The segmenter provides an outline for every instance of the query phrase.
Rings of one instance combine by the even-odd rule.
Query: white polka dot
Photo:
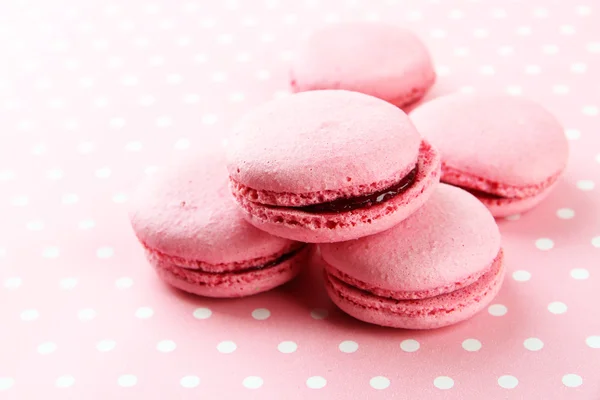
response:
[[[518,270],[513,272],[512,276],[515,281],[520,282],[525,282],[530,280],[531,278],[531,274],[529,271],[523,270]]]
[[[174,351],[176,348],[176,344],[174,341],[170,340],[163,340],[159,342],[158,342],[156,346],[156,349],[161,352],[166,353]]]
[[[73,386],[75,382],[75,378],[71,375],[65,375],[58,377],[55,382],[55,386],[59,388],[67,388]]]
[[[149,166],[144,169],[144,173],[147,175],[152,175],[158,171],[158,167],[156,166]]]
[[[145,95],[139,98],[139,104],[144,107],[147,107],[153,105],[156,101],[155,97],[151,95]]]
[[[201,119],[203,124],[207,125],[211,125],[216,123],[218,121],[218,117],[216,115],[212,114],[204,114]]]
[[[471,86],[463,86],[458,90],[462,93],[468,94],[473,93],[475,92],[475,88]]]
[[[570,88],[566,85],[554,85],[552,89],[555,94],[565,94],[569,93]]]
[[[592,246],[596,248],[600,248],[600,236],[595,236],[597,237],[592,238],[591,242]]]
[[[138,318],[142,319],[146,319],[151,317],[154,315],[154,311],[152,308],[148,307],[141,307],[136,310],[135,315]]]
[[[269,310],[265,308],[259,308],[252,311],[252,317],[257,320],[265,320],[270,317],[271,314]]]
[[[270,77],[270,72],[267,70],[259,70],[256,75],[259,80],[268,80]]]
[[[242,53],[238,53],[236,56],[236,62],[241,63],[247,63],[251,58],[250,54],[244,52]]]
[[[45,258],[57,258],[60,254],[59,248],[54,246],[48,246],[43,249],[42,256]]]
[[[180,385],[185,388],[194,388],[200,385],[200,378],[196,376],[190,375],[187,376],[185,376],[180,379]]]
[[[534,17],[539,18],[545,18],[549,16],[549,11],[545,8],[540,8],[542,7],[534,9],[533,13]]]
[[[575,268],[570,271],[570,275],[573,279],[580,280],[584,280],[589,278],[589,272],[587,269],[581,268]]]
[[[135,28],[135,24],[133,21],[129,20],[124,20],[119,22],[119,28],[127,32],[133,31]]]
[[[144,11],[149,14],[158,14],[160,11],[160,7],[158,4],[150,3],[151,4],[147,4],[144,8]]]
[[[212,81],[217,82],[223,82],[227,80],[227,75],[225,72],[221,71],[216,71],[218,72],[214,72],[211,77]]]
[[[516,31],[517,35],[524,36],[526,36],[531,35],[532,31],[532,28],[528,26],[521,26],[516,29]]]
[[[566,129],[565,132],[565,136],[566,136],[568,140],[576,140],[580,138],[581,134],[582,133],[578,130],[574,129]]]
[[[310,314],[313,319],[320,320],[324,319],[328,316],[328,312],[326,309],[318,308],[316,309],[311,310]]]
[[[220,44],[227,45],[232,43],[233,41],[233,35],[231,34],[220,34],[217,38],[217,42]]]
[[[122,193],[117,193],[112,196],[112,201],[115,203],[120,204],[124,203],[128,200],[128,196],[126,194]]]
[[[114,117],[109,120],[109,126],[116,129],[124,127],[126,123],[125,119],[117,117]]]
[[[127,375],[120,375],[117,382],[119,386],[124,387],[132,387],[136,385],[137,383],[137,378],[135,375],[131,375],[127,374]]]
[[[101,259],[104,259],[112,257],[114,255],[114,251],[113,248],[109,247],[99,247],[96,252],[96,256]]]
[[[499,386],[505,389],[511,389],[515,388],[518,384],[519,382],[517,378],[511,375],[504,375],[499,377],[497,382]]]
[[[46,175],[48,179],[54,180],[58,180],[64,177],[64,172],[62,169],[56,168],[54,168],[47,171],[46,170]]]
[[[220,353],[227,354],[233,353],[237,348],[237,344],[232,341],[223,341],[219,343],[218,342],[217,349]]]
[[[110,177],[111,173],[112,172],[110,168],[106,167],[101,167],[103,168],[96,169],[95,174],[96,177],[101,179],[105,179],[109,177]]]
[[[139,78],[135,76],[131,75],[127,76],[122,77],[121,82],[124,86],[136,86],[139,82]]]
[[[96,345],[96,349],[101,352],[107,352],[113,350],[116,346],[116,342],[112,340],[100,340]]]
[[[439,376],[434,379],[434,386],[439,389],[445,390],[450,389],[454,386],[454,380],[451,378],[447,376]]]
[[[588,52],[595,53],[600,53],[600,42],[591,42],[593,43],[588,43],[586,47]]]
[[[79,143],[77,149],[81,154],[88,154],[94,151],[95,144],[92,142],[81,142],[83,143]]]
[[[555,45],[549,44],[542,46],[542,52],[547,55],[554,55],[558,53],[559,51],[559,47]]]
[[[554,314],[562,314],[566,312],[567,310],[567,305],[564,303],[557,301],[553,302],[551,302],[547,307],[550,312]]]
[[[201,98],[199,95],[195,94],[189,94],[184,97],[184,102],[190,104],[194,104],[199,102]]]
[[[482,345],[480,341],[476,339],[467,339],[462,342],[462,348],[467,351],[471,352],[475,352],[480,350],[482,347]]]
[[[562,377],[562,382],[565,386],[573,388],[578,387],[582,385],[583,381],[582,377],[576,374],[567,374]]]
[[[592,10],[589,6],[583,5],[581,5],[576,7],[576,11],[578,15],[583,16],[587,16],[591,14]]]
[[[195,54],[194,59],[195,63],[201,64],[205,63],[208,59],[208,56],[205,54],[201,53],[196,55]]]
[[[468,47],[458,47],[454,49],[454,55],[461,57],[463,57],[469,55],[470,51]]]
[[[597,163],[600,163],[600,153],[596,155],[595,160]]]
[[[21,320],[29,322],[29,321],[33,321],[38,319],[39,317],[39,312],[35,309],[27,309],[20,313]]]
[[[453,19],[460,19],[464,17],[464,12],[461,10],[457,9],[452,9],[448,15],[448,18]]]
[[[45,154],[47,152],[47,148],[45,144],[43,143],[38,143],[33,146],[31,150],[31,154],[37,156]]]
[[[235,92],[231,94],[229,98],[231,102],[239,102],[243,101],[245,97],[244,93],[239,92]]]
[[[175,142],[174,147],[177,150],[185,150],[189,148],[190,146],[190,141],[186,138],[183,138],[179,139]]]
[[[158,67],[163,65],[165,61],[164,57],[157,55],[150,57],[149,61],[148,62],[150,66],[154,67]]]
[[[28,222],[26,226],[28,230],[35,231],[39,231],[43,230],[44,226],[44,224],[42,221],[36,220],[34,221],[32,221]]]
[[[120,67],[121,65],[122,67],[123,62],[121,58],[113,56],[108,59],[107,66],[110,69],[115,69]]]
[[[430,36],[433,38],[439,39],[444,38],[447,36],[447,32],[445,30],[441,29],[437,28],[439,29],[434,29],[430,31]]]
[[[18,195],[20,196],[16,196],[12,197],[11,202],[12,205],[15,206],[21,207],[22,206],[26,206],[29,202],[29,201],[28,197],[23,195]]]
[[[600,349],[600,336],[590,336],[586,338],[586,343],[590,348],[599,349]]]
[[[566,35],[571,35],[576,33],[576,28],[571,25],[561,25],[560,28],[560,33]]]
[[[78,312],[78,316],[79,320],[85,322],[93,320],[97,315],[97,313],[94,309],[90,308],[85,308],[87,309],[83,309]]]
[[[479,70],[481,74],[486,75],[491,75],[495,74],[495,69],[493,66],[489,65],[483,65],[485,66],[481,66]]]
[[[505,56],[512,55],[514,52],[514,48],[511,46],[506,45],[498,48],[497,53],[501,56]]]
[[[176,39],[176,44],[179,46],[183,47],[188,46],[191,44],[192,40],[189,36],[182,36]]]
[[[595,185],[595,184],[593,181],[589,180],[578,180],[576,184],[577,188],[583,191],[589,191],[594,189]]]
[[[95,227],[95,221],[90,219],[83,219],[85,220],[81,220],[78,224],[79,228],[83,230],[87,230],[92,228]]]
[[[290,96],[291,94],[290,92],[286,91],[279,90],[279,91],[274,92],[273,97],[275,99],[280,99],[285,98]]]
[[[436,68],[436,72],[438,76],[446,76],[450,74],[451,72],[449,67],[444,65],[438,65]]]
[[[527,65],[525,68],[525,73],[532,75],[535,75],[540,73],[541,71],[541,67],[537,65]]]
[[[78,281],[77,278],[71,277],[67,277],[69,278],[64,278],[60,280],[59,285],[63,290],[69,290],[74,289],[77,285]]]
[[[171,117],[167,116],[161,116],[156,119],[156,123],[157,127],[162,128],[171,126],[173,123],[173,121]]]
[[[296,343],[292,341],[283,341],[278,344],[278,350],[282,353],[287,354],[292,353],[296,351],[298,347]]]
[[[320,389],[324,387],[325,387],[327,382],[325,378],[321,376],[311,376],[313,377],[309,377],[306,381],[306,385],[308,388],[315,389]]]
[[[338,347],[341,352],[346,353],[353,353],[357,351],[359,347],[358,343],[354,341],[349,340],[345,340],[340,343]]]
[[[48,105],[50,108],[57,109],[64,108],[65,103],[63,99],[58,98],[54,98],[49,100]]]
[[[376,377],[371,378],[369,383],[371,387],[375,389],[382,390],[388,388],[390,385],[390,380],[387,378],[383,376],[374,376]]]
[[[22,284],[22,279],[19,277],[9,277],[11,278],[6,278],[4,281],[4,287],[7,289],[14,290],[19,288]]]
[[[57,345],[53,342],[46,342],[41,344],[40,344],[37,349],[38,353],[39,353],[43,355],[49,354],[55,352],[57,348]]]
[[[502,316],[506,314],[508,310],[507,307],[501,304],[493,304],[488,307],[488,313],[493,316]]]
[[[587,70],[587,64],[583,63],[573,63],[570,68],[573,73],[585,73]]]
[[[544,250],[544,251],[552,249],[554,247],[554,243],[551,239],[547,238],[540,238],[535,241],[535,246],[540,250]]]
[[[168,84],[180,84],[182,81],[183,83],[183,77],[179,74],[169,74],[166,79]]]
[[[200,308],[196,308],[193,313],[194,318],[203,320],[211,317],[212,313],[211,309],[202,307]],[[261,319],[266,319],[271,314],[267,311],[269,310],[262,309],[258,309],[254,311],[260,316],[265,314],[261,311],[257,311],[260,310],[264,310],[266,311],[268,315]],[[257,318],[254,313],[252,314],[255,319],[260,319],[262,318]]]
[[[474,37],[479,38],[485,38],[489,36],[489,32],[487,29],[479,28],[478,28],[473,31],[473,33]]]
[[[256,389],[260,388],[263,384],[263,380],[261,377],[255,376],[249,376],[245,378],[244,377],[243,383],[242,381],[243,386],[249,389]]]
[[[251,16],[247,16],[243,18],[242,23],[243,26],[248,28],[257,26],[258,24],[258,22],[255,17]]]
[[[507,13],[506,10],[499,8],[495,8],[491,10],[490,14],[492,18],[497,19],[502,19],[507,17]]]
[[[588,106],[584,106],[582,109],[582,113],[585,115],[590,116],[595,116],[599,114],[599,109],[597,106],[593,106],[589,105]]]
[[[575,215],[575,211],[569,208],[562,208],[558,210],[557,210],[556,214],[558,218],[563,219],[572,219]]]
[[[408,352],[415,352],[420,349],[420,344],[417,340],[411,339],[405,339],[407,340],[403,340],[400,344],[400,347],[403,351]]]
[[[0,391],[8,390],[9,389],[13,387],[15,382],[13,378],[7,377],[0,377]]]
[[[35,125],[33,121],[25,120],[21,121],[17,124],[17,129],[21,131],[28,131],[33,130],[33,129]]]
[[[541,350],[544,346],[544,345],[543,341],[538,338],[528,338],[523,342],[524,348],[530,351],[537,351]]]

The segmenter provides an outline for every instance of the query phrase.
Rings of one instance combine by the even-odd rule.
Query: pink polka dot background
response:
[[[0,3],[0,202],[0,399],[70,398],[77,399],[143,398],[378,399],[398,398],[497,399],[598,399],[600,395],[600,186],[600,5],[596,0],[564,1],[271,0],[181,1],[145,1],[5,0]],[[134,184],[170,159],[214,141],[223,142],[228,129],[241,114],[264,101],[287,94],[287,68],[297,38],[306,28],[348,20],[384,20],[413,28],[431,48],[440,78],[430,97],[453,91],[495,90],[540,101],[561,119],[573,154],[565,176],[551,196],[532,212],[500,221],[508,270],[507,279],[494,304],[465,324],[428,332],[385,329],[357,322],[336,309],[323,292],[318,265],[312,265],[295,281],[272,292],[240,300],[214,300],[190,296],[166,287],[155,277],[129,227],[126,208]]]

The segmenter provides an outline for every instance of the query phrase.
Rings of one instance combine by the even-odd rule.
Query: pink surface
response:
[[[597,400],[600,389],[599,257],[600,253],[600,125],[598,88],[600,65],[600,6],[593,0],[570,2],[480,0],[465,2],[423,1],[309,0],[206,1],[56,1],[0,1],[0,46],[5,62],[0,63],[0,131],[4,140],[0,150],[0,316],[0,399],[17,399],[204,398],[317,399],[350,398],[539,399]],[[311,268],[283,288],[245,299],[220,301],[186,295],[162,283],[155,275],[130,228],[126,210],[132,186],[169,157],[204,147],[206,141],[220,142],[222,133],[246,110],[287,90],[291,41],[305,29],[338,20],[377,19],[405,24],[428,42],[440,77],[431,94],[489,89],[532,97],[558,116],[570,141],[572,156],[565,173],[547,199],[519,219],[500,220],[507,278],[491,306],[463,324],[426,332],[378,328],[346,316],[326,298],[320,268]]]
[[[341,89],[352,90],[376,96],[400,107],[420,99],[435,81],[435,73],[431,58],[426,47],[413,32],[392,24],[355,22],[325,26],[306,35],[296,52],[292,65],[290,76],[292,91],[299,91],[329,89]]]
[[[472,283],[488,270],[499,252],[501,239],[495,220],[483,204],[466,191],[449,185],[439,184],[427,202],[409,217],[392,228],[380,234],[340,243],[322,244],[320,248],[324,261],[335,269],[331,273],[344,280],[346,275],[358,281],[355,286],[393,299],[405,299],[431,297],[452,291]]]
[[[417,162],[417,171],[414,182],[403,192],[387,200],[367,208],[360,208],[349,211],[337,213],[309,213],[290,208],[273,208],[251,201],[240,192],[234,190],[235,199],[244,211],[248,221],[255,226],[274,235],[311,243],[328,243],[349,240],[382,232],[408,217],[422,206],[433,192],[440,177],[440,157],[438,152],[429,145],[426,141],[422,141]]]

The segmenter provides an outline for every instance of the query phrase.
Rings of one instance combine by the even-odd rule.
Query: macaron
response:
[[[391,104],[374,97],[355,92],[335,90],[299,93],[264,104],[241,120],[236,129],[228,147],[228,166],[232,193],[250,223],[262,230],[281,237],[310,243],[343,241],[385,231],[407,217],[424,204],[439,180],[440,159],[436,150],[420,136],[404,112]]]
[[[452,94],[432,100],[415,109],[409,115],[420,133],[439,149],[442,159],[442,181],[469,190],[485,204],[497,218],[527,211],[542,201],[556,184],[567,164],[569,149],[563,128],[554,116],[540,105],[532,101],[517,97],[500,94]]]
[[[394,25],[370,23],[352,22],[329,25],[313,31],[304,37],[299,46],[291,65],[290,80],[292,90],[296,92],[329,89],[341,89],[360,92],[380,98],[399,107],[404,107],[419,100],[435,82],[436,76],[432,61],[427,49],[417,36],[407,29]]]
[[[391,229],[382,233],[352,241],[319,245],[325,266],[324,270],[327,292],[334,303],[346,313],[362,321],[384,326],[411,329],[427,329],[443,327],[468,319],[489,304],[499,291],[505,274],[499,229],[493,217],[483,204],[465,190],[440,183],[427,203],[410,217]]]
[[[213,149],[195,155],[160,171],[142,184],[132,200],[131,223],[137,237],[143,246],[148,259],[160,278],[172,286],[194,294],[213,297],[237,297],[250,295],[271,289],[290,280],[300,271],[308,252],[308,246],[302,243],[273,236],[257,229],[245,221],[230,195],[224,153]]]

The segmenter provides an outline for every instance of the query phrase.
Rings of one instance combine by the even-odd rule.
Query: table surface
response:
[[[147,1],[2,1],[0,9],[0,117],[0,221],[0,399],[66,398],[85,399],[139,398],[382,399],[600,399],[600,194],[600,6],[597,1],[369,1],[365,0]],[[287,94],[287,66],[297,38],[306,28],[348,20],[380,20],[403,24],[416,31],[431,49],[440,79],[429,97],[458,90],[465,92],[492,90],[535,98],[560,117],[573,152],[565,175],[550,197],[532,212],[499,222],[506,254],[508,277],[494,304],[468,322],[435,331],[392,330],[360,323],[338,311],[324,294],[318,267],[311,266],[293,282],[269,293],[239,300],[214,300],[186,295],[164,286],[149,267],[127,221],[127,199],[135,183],[171,159],[215,141],[220,143],[236,118],[259,103]]]

